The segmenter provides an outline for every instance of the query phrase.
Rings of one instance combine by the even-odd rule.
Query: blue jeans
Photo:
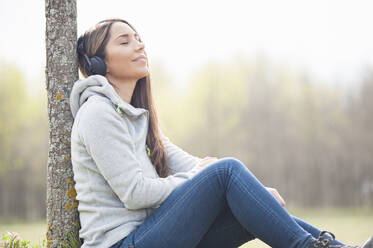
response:
[[[232,157],[225,157],[205,168],[192,178],[176,187],[166,200],[146,218],[140,226],[110,248],[168,248],[172,247],[185,248],[229,248],[238,247],[251,240],[257,238],[272,247],[285,248],[300,248],[306,247],[317,238],[321,231],[298,218],[289,214],[267,190],[242,162]],[[335,240],[332,244],[343,244]]]

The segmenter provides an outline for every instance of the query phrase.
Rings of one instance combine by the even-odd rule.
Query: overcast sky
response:
[[[104,1],[78,0],[78,36],[88,28],[104,18],[118,17],[128,20],[137,30],[145,43],[145,47],[150,61],[161,61],[175,83],[183,84],[194,69],[209,60],[222,60],[235,54],[251,57],[257,54],[265,54],[275,63],[287,64],[297,70],[307,71],[313,75],[331,83],[352,84],[364,69],[364,65],[373,65],[373,34],[372,30],[373,16],[373,1],[369,0],[280,0],[231,1],[201,0],[176,1],[168,0]],[[14,0],[10,1],[0,0],[0,59],[17,64],[24,71],[28,81],[32,81],[44,74],[45,58],[45,23],[44,0]],[[33,87],[44,87],[44,82],[33,83]]]

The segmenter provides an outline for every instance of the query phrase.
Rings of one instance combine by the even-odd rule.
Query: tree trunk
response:
[[[46,85],[48,104],[49,144],[47,170],[47,231],[46,235],[47,241],[47,247],[59,247],[66,238],[69,233],[78,238],[78,231],[80,227],[77,208],[78,203],[75,198],[76,194],[74,186],[72,167],[70,159],[70,136],[73,119],[70,109],[69,102],[69,95],[72,85],[78,78],[76,50],[77,31],[76,16],[76,0],[67,0],[63,1],[51,0],[45,0],[46,27]]]

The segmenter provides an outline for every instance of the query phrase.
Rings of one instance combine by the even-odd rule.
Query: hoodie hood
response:
[[[136,108],[122,99],[120,97],[115,90],[112,85],[108,82],[107,78],[101,75],[92,75],[84,79],[80,79],[75,82],[72,88],[70,95],[70,108],[74,119],[80,107],[92,96],[96,95],[103,96],[109,99],[113,103],[113,107],[120,113],[119,109],[125,113],[130,116],[138,116],[149,110],[141,108]]]

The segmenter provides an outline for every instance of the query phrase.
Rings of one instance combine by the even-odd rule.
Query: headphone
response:
[[[98,74],[104,76],[106,75],[106,65],[104,61],[101,57],[97,56],[91,57],[90,59],[86,53],[85,47],[84,44],[84,35],[83,35],[79,37],[78,41],[77,50],[78,54],[84,55],[83,56],[85,61],[84,65],[84,69],[88,76]]]

